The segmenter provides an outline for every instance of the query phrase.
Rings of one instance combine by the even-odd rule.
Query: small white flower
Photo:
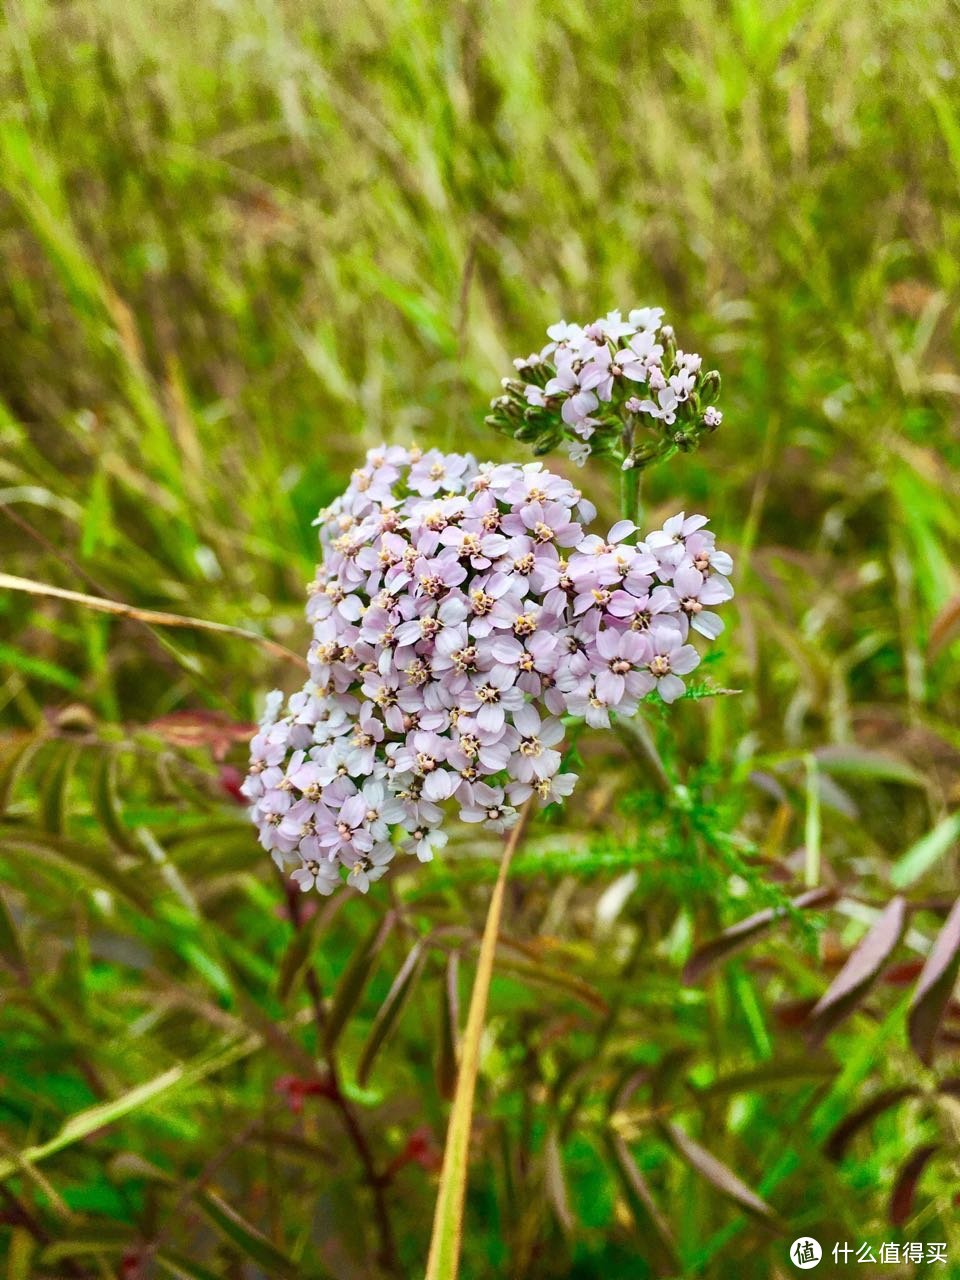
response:
[[[579,467],[583,467],[586,463],[590,456],[592,451],[591,446],[585,442],[580,442],[568,441],[564,446],[571,460]]]

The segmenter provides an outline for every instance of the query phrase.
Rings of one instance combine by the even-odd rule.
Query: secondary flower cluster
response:
[[[569,795],[577,777],[561,770],[562,716],[608,726],[611,712],[629,716],[648,693],[671,703],[684,692],[683,678],[700,662],[689,632],[715,638],[724,626],[712,608],[731,598],[729,555],[716,549],[704,517],[679,515],[638,543],[630,521],[616,523],[605,538],[583,532],[596,510],[571,483],[539,465],[478,465],[471,456],[393,447],[371,451],[344,494],[319,517],[323,558],[307,604],[313,629],[309,680],[280,713],[283,696],[276,692],[251,747],[251,770],[244,784],[263,845],[303,889],[331,893],[345,868],[349,882],[364,892],[402,848],[427,861],[444,843],[442,804],[454,800],[463,819],[501,832],[517,819],[519,806],[533,795],[542,806]]]
[[[513,362],[519,377],[503,379],[503,394],[492,402],[488,424],[534,446],[535,453],[546,453],[562,444],[576,464],[583,465],[592,452],[616,456],[625,469],[651,464],[677,450],[696,449],[702,434],[717,429],[723,416],[711,403],[719,393],[720,381],[717,371],[701,372],[702,357],[677,349],[672,328],[663,324],[663,308],[650,307],[631,310],[626,320],[615,310],[585,326],[560,321],[546,330],[550,341],[540,350]]]

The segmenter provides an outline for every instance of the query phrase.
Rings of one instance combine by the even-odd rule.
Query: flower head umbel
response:
[[[723,416],[714,404],[721,382],[716,371],[702,371],[701,356],[677,349],[672,328],[664,324],[662,307],[632,309],[625,318],[615,310],[585,326],[561,321],[547,329],[548,343],[540,351],[513,361],[517,376],[503,380],[503,393],[492,402],[487,424],[531,446],[539,456],[561,446],[575,464],[583,466],[592,455],[613,457],[627,470],[649,466],[679,450],[688,451],[698,447],[702,436],[719,428]]]
[[[510,828],[528,798],[546,806],[570,795],[577,776],[562,769],[563,716],[608,726],[611,714],[631,715],[646,695],[673,702],[699,659],[693,634],[713,639],[723,626],[715,610],[731,597],[729,556],[716,548],[704,516],[680,514],[639,542],[633,522],[620,520],[605,537],[584,532],[596,509],[571,482],[539,464],[479,464],[469,455],[386,447],[371,451],[346,490],[318,519],[323,557],[308,599],[310,680],[285,703],[274,693],[251,745],[251,768],[243,786],[263,845],[301,890],[329,893],[344,880],[364,893],[400,851],[427,862],[443,849],[445,808],[497,832]],[[607,316],[589,327],[553,326],[550,345],[522,365],[534,390],[525,402],[544,410],[535,393],[567,409],[563,417],[583,445],[591,414],[602,418],[626,387],[650,397],[658,411],[635,410],[658,422],[698,396],[699,359],[674,351],[657,309]]]

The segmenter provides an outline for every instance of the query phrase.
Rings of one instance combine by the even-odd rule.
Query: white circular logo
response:
[[[811,1269],[817,1266],[822,1258],[822,1250],[820,1244],[811,1237],[800,1237],[790,1246],[789,1257],[794,1266],[800,1269]]]

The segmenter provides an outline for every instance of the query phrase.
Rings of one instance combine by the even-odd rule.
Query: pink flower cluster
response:
[[[703,371],[701,355],[677,349],[673,328],[665,323],[660,306],[631,309],[625,319],[618,309],[585,325],[560,321],[547,328],[548,343],[537,351],[513,361],[518,377],[502,380],[503,393],[493,401],[487,423],[544,453],[561,445],[576,464],[582,466],[592,454],[616,456],[625,470],[650,465],[677,449],[688,451],[699,446],[701,436],[719,428],[723,415],[712,403],[721,387],[717,371]]]
[[[547,330],[552,343],[538,355],[537,362],[551,355],[557,370],[543,388],[529,382],[524,390],[528,404],[543,405],[551,395],[562,399],[561,419],[586,441],[599,423],[593,415],[602,402],[611,402],[616,378],[647,385],[650,395],[643,399],[632,395],[625,404],[629,412],[646,415],[673,425],[678,406],[689,399],[702,363],[700,355],[676,351],[673,371],[663,369],[664,346],[657,336],[662,324],[663,309],[650,307],[632,310],[626,322],[617,310],[585,327],[560,321]],[[581,448],[575,460],[582,463],[589,450]]]
[[[700,656],[688,641],[691,630],[713,639],[724,626],[712,608],[731,598],[729,555],[716,549],[704,517],[679,515],[638,543],[632,522],[617,522],[606,538],[583,532],[596,510],[569,481],[534,464],[479,466],[471,456],[392,447],[371,451],[344,494],[318,518],[324,557],[309,597],[308,618],[313,625],[309,680],[280,713],[283,696],[275,692],[251,748],[251,767],[244,786],[263,845],[305,890],[333,891],[345,869],[348,882],[364,892],[401,849],[428,861],[447,841],[441,827],[445,802],[456,801],[461,819],[501,832],[517,820],[519,806],[533,795],[542,806],[570,795],[577,777],[562,770],[563,717],[578,717],[595,726],[609,726],[611,712],[628,715],[654,690],[667,703],[679,697]]]

